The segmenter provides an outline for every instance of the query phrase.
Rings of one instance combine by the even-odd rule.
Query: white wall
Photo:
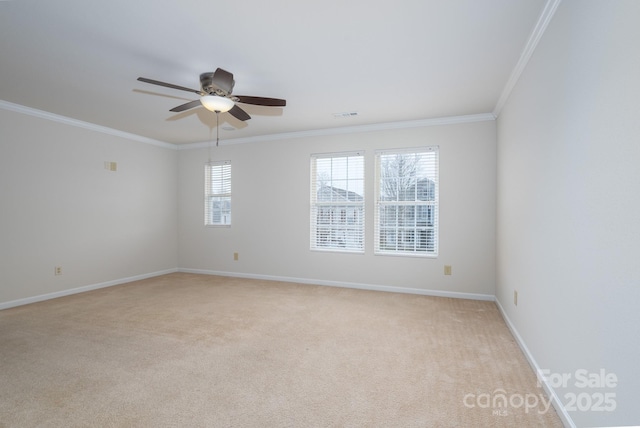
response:
[[[570,398],[564,395],[586,393],[595,401],[594,393],[611,392],[616,395],[617,411],[573,411],[568,413],[577,426],[635,425],[640,423],[640,309],[640,111],[640,1],[587,1],[565,0],[561,4],[497,121],[498,131],[497,299],[540,368],[572,376],[566,388],[558,387],[555,391],[566,406]],[[614,388],[577,388],[575,382],[579,368],[597,374],[601,368],[618,376],[619,384]],[[518,306],[513,303],[513,290],[519,293]]]
[[[214,160],[232,160],[233,224],[231,228],[208,228],[203,225],[203,167],[208,158],[208,149],[179,150],[179,267],[185,269],[301,280],[313,282],[347,284],[361,286],[403,287],[418,290],[433,290],[493,296],[495,283],[495,121],[480,122],[397,130],[289,139],[280,141],[222,145],[212,150]],[[374,153],[376,149],[396,147],[416,147],[425,145],[440,145],[440,256],[436,259],[373,255],[373,219]],[[361,255],[309,251],[310,154],[351,150],[365,150],[366,186],[366,253]],[[453,276],[443,276],[444,264],[452,265]],[[239,261],[233,261],[233,252],[239,252]]]
[[[0,303],[17,302],[70,290],[177,268],[177,151],[130,140],[0,108]],[[104,161],[117,162],[117,173],[104,170]],[[54,266],[61,266],[64,274],[54,277]]]

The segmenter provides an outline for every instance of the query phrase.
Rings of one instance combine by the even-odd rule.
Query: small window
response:
[[[438,252],[438,147],[426,147],[426,148],[380,151],[376,153],[376,201],[375,224],[375,254],[381,254],[429,256],[436,256]]]
[[[310,233],[310,249],[315,250],[322,250],[352,252],[364,252],[364,155],[360,152],[352,153],[338,153],[311,155],[311,200]]]
[[[231,161],[213,161],[205,164],[205,191],[204,200],[205,226],[231,226]]]

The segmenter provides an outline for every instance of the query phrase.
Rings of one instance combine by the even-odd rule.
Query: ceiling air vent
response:
[[[333,117],[337,119],[349,118],[353,118],[357,116],[358,116],[358,112],[342,112],[340,113],[333,113]]]

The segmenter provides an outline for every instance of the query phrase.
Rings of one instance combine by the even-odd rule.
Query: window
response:
[[[347,153],[319,154],[311,156],[311,188],[310,249],[315,250],[324,250],[354,252],[364,252],[364,156],[361,152]]]
[[[205,223],[206,226],[231,226],[231,161],[213,161],[205,164],[205,199],[204,203]]]
[[[436,256],[438,252],[438,147],[428,147],[409,149],[380,151],[376,153],[376,201],[375,224],[375,254]]]

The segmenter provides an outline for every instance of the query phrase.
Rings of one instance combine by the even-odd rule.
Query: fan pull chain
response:
[[[218,147],[219,143],[219,111],[215,111],[216,115],[216,147]]]

